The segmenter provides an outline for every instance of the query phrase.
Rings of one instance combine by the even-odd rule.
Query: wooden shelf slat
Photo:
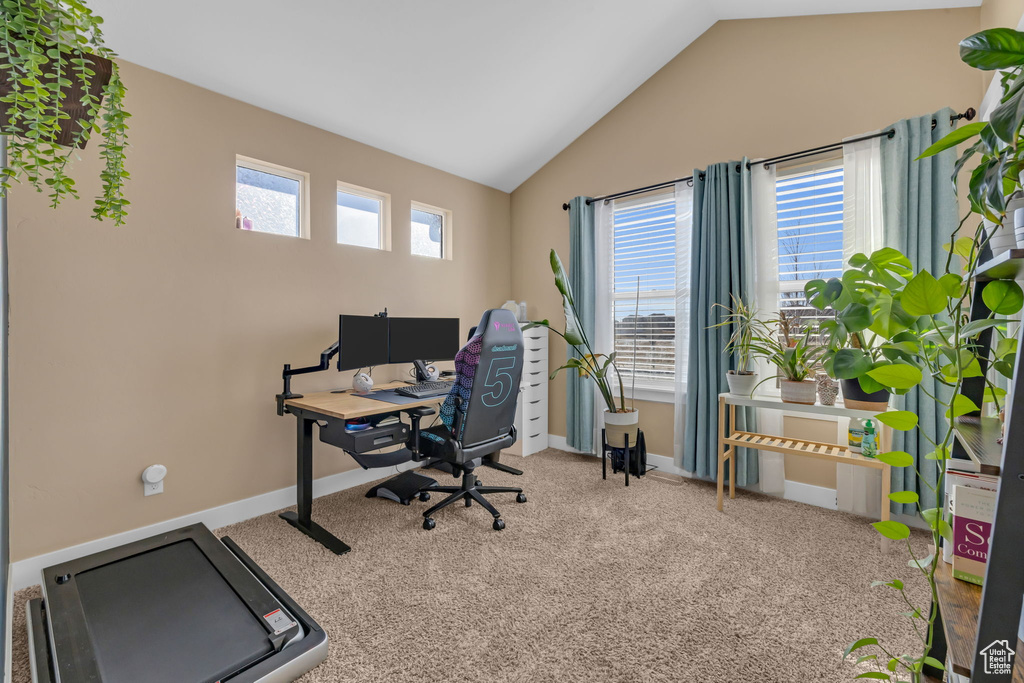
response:
[[[978,265],[975,275],[976,279],[980,281],[1004,279],[1016,279],[1024,275],[1024,249],[1011,249],[998,254],[991,259]]]
[[[954,434],[972,461],[979,465],[981,473],[999,476],[1001,470],[1002,446],[997,440],[1001,433],[1001,426],[998,417],[989,417],[962,416],[954,420]]]
[[[974,659],[974,653],[982,590],[980,586],[956,579],[952,575],[952,565],[942,561],[941,554],[936,560],[935,579],[939,606],[948,648],[947,657],[955,673],[970,677]]]

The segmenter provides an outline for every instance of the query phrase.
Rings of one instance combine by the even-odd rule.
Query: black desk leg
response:
[[[317,541],[336,554],[341,555],[350,551],[350,547],[311,519],[313,494],[312,489],[312,465],[313,443],[312,435],[314,420],[306,418],[300,414],[296,414],[297,428],[297,512],[285,512],[279,516],[304,534]]]

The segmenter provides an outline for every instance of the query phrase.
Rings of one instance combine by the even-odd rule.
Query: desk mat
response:
[[[393,390],[377,390],[362,396],[368,398],[380,401],[399,405],[419,402],[424,400],[420,398],[408,397],[397,393]]]

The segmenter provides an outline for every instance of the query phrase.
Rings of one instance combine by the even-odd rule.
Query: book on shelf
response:
[[[944,485],[946,509],[946,518],[951,527],[953,526],[953,509],[954,487],[961,486],[996,492],[998,488],[999,476],[978,473],[958,471],[948,467],[944,479]],[[952,563],[953,555],[953,545],[943,538],[942,543],[942,553],[945,563]]]
[[[953,557],[952,566],[954,578],[981,585],[984,581],[990,539],[996,504],[996,492],[967,486],[955,485],[953,489]]]

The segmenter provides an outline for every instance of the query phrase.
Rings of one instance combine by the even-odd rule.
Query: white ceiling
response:
[[[179,0],[90,0],[89,5],[105,19],[106,44],[127,60],[361,142],[505,191],[512,191],[719,19],[954,7],[980,4],[981,0],[505,0]]]

